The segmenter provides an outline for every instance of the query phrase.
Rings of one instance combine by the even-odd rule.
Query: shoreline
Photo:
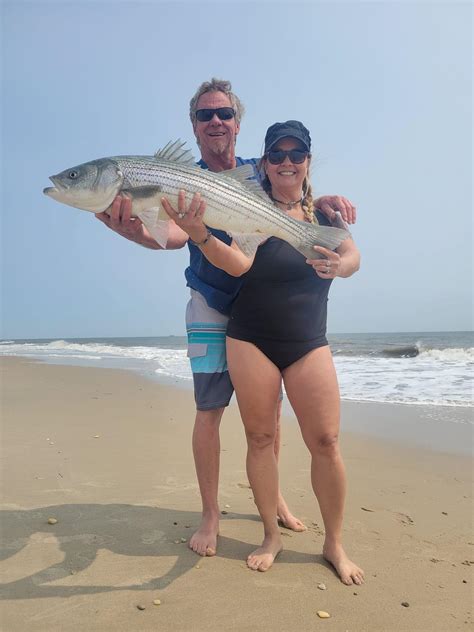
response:
[[[200,500],[190,444],[195,411],[192,392],[155,383],[131,372],[55,365],[11,359],[0,361],[2,392],[2,562],[2,626],[9,632],[88,629],[92,632],[147,632],[158,629],[195,632],[294,630],[312,632],[322,625],[334,631],[369,632],[441,632],[463,630],[472,619],[470,600],[474,578],[474,543],[472,539],[472,459],[343,431],[341,442],[349,485],[343,534],[347,552],[366,572],[366,583],[360,587],[344,587],[321,555],[324,532],[321,517],[311,489],[309,456],[296,423],[284,423],[279,467],[282,491],[291,510],[309,526],[301,535],[282,528],[284,550],[268,573],[251,572],[245,565],[245,556],[259,544],[263,534],[245,472],[245,436],[236,405],[230,405],[221,425],[221,470],[219,496],[222,513],[217,557],[200,559],[185,544],[200,521]],[[317,616],[318,609],[328,611],[332,617],[323,623]],[[327,591],[316,589],[324,581]]]
[[[472,456],[474,443],[474,407],[401,403],[395,402],[341,399],[341,433],[347,432],[388,441],[407,447],[412,446],[437,452]],[[84,360],[68,361],[10,356],[0,356],[7,362],[16,360],[52,366],[75,367],[95,370],[124,372],[146,380],[154,384],[178,389],[189,393],[193,392],[192,379],[169,376],[139,367],[107,366],[96,366]],[[283,398],[282,421],[297,424],[296,418],[286,397]],[[235,395],[229,405],[236,406]]]

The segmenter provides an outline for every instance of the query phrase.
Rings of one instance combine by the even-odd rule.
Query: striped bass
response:
[[[164,248],[168,237],[169,218],[160,204],[165,195],[176,209],[179,189],[192,194],[200,192],[207,205],[203,218],[204,223],[212,228],[224,230],[230,235],[247,255],[253,255],[259,243],[271,236],[285,240],[306,257],[314,259],[322,256],[313,251],[313,246],[321,246],[333,250],[351,234],[346,229],[321,226],[299,221],[286,214],[273,204],[258,182],[253,179],[254,173],[252,165],[244,165],[231,170],[216,173],[200,168],[189,150],[183,149],[185,143],[178,140],[167,145],[153,156],[116,156],[97,159],[66,170],[49,178],[55,186],[43,189],[44,194],[67,205],[96,213],[102,212],[109,207],[117,194],[123,193],[132,199],[132,215],[139,217],[152,236]]]

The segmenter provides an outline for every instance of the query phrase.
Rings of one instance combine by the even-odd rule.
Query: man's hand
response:
[[[117,195],[111,205],[104,212],[96,214],[96,218],[102,222],[113,231],[130,240],[143,245],[148,245],[148,236],[144,234],[146,232],[140,219],[131,215],[132,211],[132,202],[129,197],[121,195]]]
[[[320,210],[332,223],[335,213],[339,211],[344,221],[348,224],[354,224],[356,221],[356,207],[346,198],[342,196],[328,195],[317,198],[314,202],[314,210]]]

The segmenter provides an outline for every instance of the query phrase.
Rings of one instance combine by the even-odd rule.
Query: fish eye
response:
[[[76,170],[72,170],[68,173],[68,177],[72,179],[76,179],[78,176],[78,172]]]

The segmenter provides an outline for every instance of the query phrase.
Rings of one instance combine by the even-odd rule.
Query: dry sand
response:
[[[157,384],[125,371],[53,366],[7,358],[2,361],[2,561],[2,632],[45,631],[234,631],[441,631],[468,630],[471,624],[474,548],[472,529],[472,458],[434,452],[355,434],[343,433],[342,444],[349,484],[344,535],[347,551],[366,571],[367,582],[361,587],[345,587],[321,557],[323,535],[321,518],[310,487],[308,454],[293,420],[283,424],[283,443],[280,468],[282,489],[292,510],[310,526],[302,535],[283,529],[285,549],[270,572],[260,573],[247,570],[244,559],[261,539],[261,527],[245,472],[245,438],[236,406],[230,406],[222,422],[220,499],[222,515],[218,557],[201,559],[188,549],[186,541],[199,522],[200,504],[190,444],[194,410],[192,392]],[[344,417],[362,415],[365,407],[344,406]],[[394,415],[394,407],[377,405],[377,416]],[[331,619],[318,619],[317,610],[329,611]],[[414,407],[402,407],[405,424]],[[316,588],[321,581],[328,587],[324,592]]]

